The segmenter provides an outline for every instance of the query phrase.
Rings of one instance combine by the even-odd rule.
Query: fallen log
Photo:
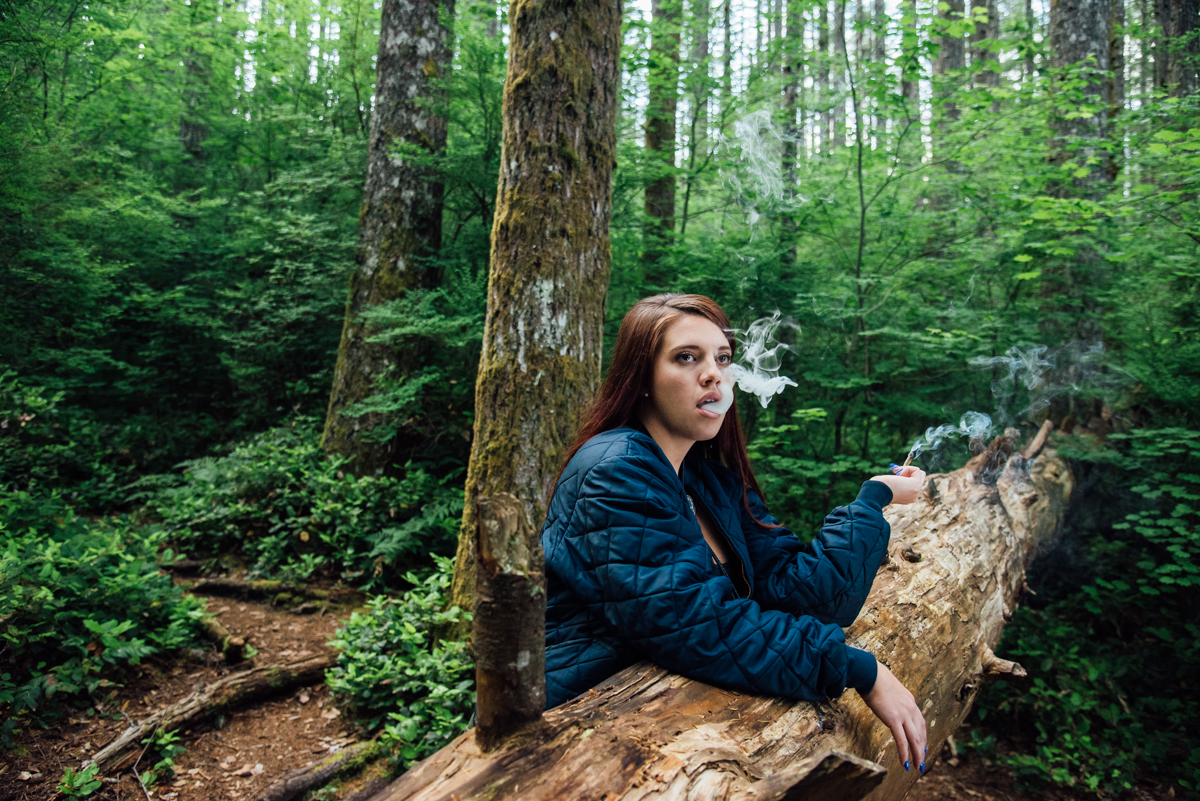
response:
[[[644,661],[620,672],[593,690],[549,712],[495,750],[482,752],[472,729],[400,777],[371,801],[597,798],[618,799],[781,799],[808,796],[803,784],[822,761],[814,756],[835,750],[878,765],[854,779],[838,780],[834,797],[848,801],[868,796],[882,800],[901,799],[920,775],[915,764],[909,773],[900,765],[890,731],[879,722],[853,690],[834,701],[816,704],[732,692],[684,678]],[[876,654],[915,695],[927,720],[931,755],[964,719],[988,675],[1021,675],[1020,667],[992,653],[1023,586],[1026,566],[1040,548],[1047,546],[1060,524],[1074,481],[1067,464],[1052,451],[1017,453],[1011,430],[957,472],[932,475],[918,502],[885,510],[893,532],[888,554],[860,616],[847,631],[847,642]]]
[[[232,674],[194,692],[185,698],[130,726],[112,742],[100,750],[84,765],[97,764],[101,775],[111,775],[128,767],[136,760],[145,738],[158,731],[170,731],[190,726],[234,708],[286,693],[298,688],[323,683],[326,670],[336,665],[336,656],[330,653],[289,663],[258,667]]]
[[[267,599],[274,605],[280,605],[298,600],[314,600],[335,603],[346,603],[361,600],[364,594],[351,588],[324,590],[310,588],[304,585],[277,580],[242,580],[222,578],[202,578],[193,583],[188,589],[195,594],[231,597],[245,599],[254,598]]]

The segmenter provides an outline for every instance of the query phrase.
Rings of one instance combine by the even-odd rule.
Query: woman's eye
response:
[[[686,352],[681,354],[677,357],[681,361],[690,361],[694,360],[694,356],[691,354]]]
[[[718,358],[718,362],[723,365],[727,365],[731,363],[731,356],[728,354],[721,354]]]

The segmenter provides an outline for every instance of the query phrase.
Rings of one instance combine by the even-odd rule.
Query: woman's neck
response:
[[[681,466],[687,454],[696,441],[674,435],[652,415],[643,414],[640,419],[647,432],[661,448],[677,475],[681,475]]]

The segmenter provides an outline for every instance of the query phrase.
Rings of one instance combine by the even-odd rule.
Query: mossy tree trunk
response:
[[[538,536],[562,457],[573,435],[580,412],[591,401],[600,378],[604,309],[611,264],[609,239],[622,4],[620,0],[515,0],[510,8],[511,35],[503,102],[502,157],[492,235],[487,313],[476,388],[474,432],[451,602],[470,610],[474,599],[476,512],[478,498],[510,493],[522,502],[532,537]]]
[[[651,41],[649,63],[645,143],[647,167],[651,178],[645,187],[644,208],[646,217],[643,246],[646,284],[655,289],[665,289],[671,278],[662,265],[675,230],[676,178],[674,174],[677,136],[676,125],[680,48],[680,0],[652,0]]]
[[[375,394],[384,376],[402,379],[420,365],[423,355],[419,348],[400,348],[366,341],[377,332],[360,319],[364,311],[399,298],[412,289],[434,286],[437,277],[427,260],[441,245],[443,187],[433,171],[393,152],[403,143],[434,153],[446,145],[446,122],[430,104],[438,97],[434,81],[448,70],[451,58],[450,32],[441,22],[454,16],[454,0],[383,0],[375,98],[371,117],[366,186],[359,221],[358,267],[351,278],[343,328],[322,442],[325,451],[353,458],[347,467],[357,475],[380,475],[390,464],[405,460],[420,441],[418,436],[392,436],[377,442],[380,426],[395,426],[389,415],[378,411],[351,417],[344,412]]]
[[[1163,69],[1165,83],[1172,97],[1182,97],[1197,91],[1200,65],[1200,38],[1197,34],[1200,27],[1200,0],[1163,0],[1157,5],[1164,13],[1159,21],[1165,36],[1165,54]]]
[[[785,188],[785,197],[789,206],[785,209],[781,219],[781,280],[791,280],[796,265],[797,253],[797,227],[791,204],[797,180],[797,165],[799,130],[796,124],[797,102],[801,78],[800,73],[801,60],[804,56],[803,49],[804,19],[798,4],[799,0],[787,0],[785,8],[786,24],[786,43],[782,53],[784,89],[783,93],[784,131],[782,166]]]

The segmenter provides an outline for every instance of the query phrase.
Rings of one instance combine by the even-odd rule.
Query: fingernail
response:
[[[907,773],[910,769],[910,762],[906,760],[904,764],[904,766]]]
[[[924,753],[926,756],[928,752],[928,748],[926,745],[924,748]]]
[[[920,771],[923,775],[925,768],[925,763],[921,761],[920,767]]]

